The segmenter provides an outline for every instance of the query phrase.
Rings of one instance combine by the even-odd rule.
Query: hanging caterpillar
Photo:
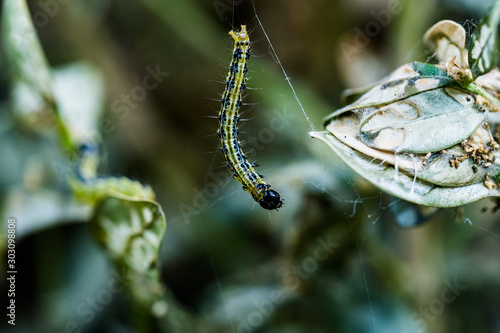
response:
[[[233,175],[242,185],[243,189],[250,193],[254,199],[264,208],[270,210],[282,207],[283,201],[278,193],[270,188],[272,186],[263,181],[263,176],[257,173],[254,168],[257,164],[249,163],[245,155],[241,149],[241,145],[238,139],[238,132],[237,123],[239,119],[239,110],[242,103],[242,96],[245,85],[247,70],[247,66],[250,55],[250,41],[245,25],[241,25],[241,32],[230,31],[229,33],[234,40],[233,56],[226,79],[226,87],[222,97],[222,105],[219,114],[219,124],[218,133],[220,140],[222,152]]]

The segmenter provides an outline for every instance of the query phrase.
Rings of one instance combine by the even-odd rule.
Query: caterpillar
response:
[[[137,181],[124,177],[97,176],[97,169],[99,162],[99,150],[97,144],[93,143],[83,143],[79,145],[78,160],[74,168],[73,172],[69,175],[68,180],[70,186],[77,199],[84,202],[91,203],[95,203],[109,196],[124,198],[131,200],[154,200],[155,195],[151,187],[144,185]]]
[[[242,102],[242,96],[246,80],[246,75],[248,70],[247,66],[250,55],[250,39],[244,24],[239,32],[231,31],[228,33],[232,36],[234,43],[233,56],[226,79],[226,87],[222,97],[222,105],[219,114],[219,127],[217,133],[220,139],[221,149],[226,161],[234,176],[242,185],[243,189],[251,194],[254,200],[259,203],[261,207],[270,210],[282,207],[283,201],[278,193],[270,188],[272,186],[263,181],[263,176],[257,173],[254,168],[256,164],[248,162],[247,158],[241,149],[241,145],[238,139],[238,132],[237,123],[239,119],[239,112]]]

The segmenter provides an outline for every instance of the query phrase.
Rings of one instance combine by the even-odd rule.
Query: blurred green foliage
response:
[[[3,48],[0,76],[0,191],[2,221],[16,218],[17,308],[16,326],[1,330],[5,332],[172,332],[474,332],[499,330],[498,316],[500,295],[498,253],[500,246],[498,216],[490,213],[494,203],[485,200],[459,209],[423,212],[411,206],[400,210],[398,202],[355,175],[321,144],[308,138],[310,130],[255,18],[251,1],[235,0],[235,7],[222,6],[226,1],[175,0],[143,0],[134,2],[41,0],[27,1],[36,32],[51,71],[48,75],[55,83],[70,65],[85,69],[61,82],[69,89],[74,82],[87,82],[72,89],[102,102],[87,106],[88,98],[74,97],[67,103],[73,111],[84,104],[75,127],[97,130],[103,149],[96,175],[125,176],[151,186],[161,207],[144,201],[131,206],[130,202],[108,197],[94,208],[76,201],[65,178],[78,164],[77,141],[95,134],[84,131],[73,138],[52,115],[63,117],[64,110],[35,107],[54,104],[40,84],[41,98],[17,100],[11,58]],[[261,21],[309,117],[319,130],[321,118],[339,107],[341,90],[374,82],[405,62],[428,59],[419,42],[424,32],[437,21],[446,18],[465,24],[468,34],[489,5],[489,1],[325,1],[254,1]],[[258,168],[285,199],[285,207],[278,212],[266,212],[259,208],[224,168],[216,134],[218,108],[232,45],[227,31],[246,23],[253,43],[248,86],[240,135],[247,140],[244,150],[262,166]],[[137,252],[122,251],[118,257],[104,244],[104,252],[95,240],[95,222],[111,214],[121,221],[135,221],[117,244],[139,237],[139,258],[151,258],[141,266],[146,274],[128,279],[120,267],[135,267]],[[376,23],[388,6],[400,6],[400,11],[379,24],[379,33],[360,44],[359,32]],[[168,226],[158,257],[154,253],[163,230],[157,228],[159,211],[164,211]],[[429,216],[425,225],[404,229],[397,224],[417,217]],[[122,223],[96,234],[119,235]],[[89,108],[96,109],[97,123],[84,118]],[[341,49],[342,42],[356,48],[347,56]],[[153,237],[147,237],[148,226],[153,226]],[[26,70],[28,79],[38,70]],[[6,238],[2,235],[1,244],[5,252]],[[131,265],[116,264],[131,259]],[[3,283],[6,267],[0,270]]]

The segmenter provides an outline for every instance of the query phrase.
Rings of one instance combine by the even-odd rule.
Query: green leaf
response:
[[[481,75],[485,74],[490,71],[496,66],[498,58],[498,25],[500,22],[500,1],[496,1],[494,5],[488,10],[472,35],[469,47],[469,65],[473,75],[474,79]]]
[[[3,23],[2,27],[4,48],[6,57],[11,67],[11,71],[14,81],[20,81],[27,85],[35,93],[40,95],[46,103],[53,103],[54,99],[52,89],[52,85],[49,66],[37,36],[25,0],[5,0],[3,6]]]
[[[94,139],[98,132],[99,126],[99,121],[102,115],[104,100],[104,81],[100,72],[96,67],[89,63],[85,62],[77,62],[55,68],[52,72],[54,92],[57,102],[61,121],[68,130],[69,136],[73,145],[77,147],[79,143],[86,142]]]
[[[490,197],[500,197],[500,189],[488,189],[482,182],[470,185],[457,187],[443,187],[431,184],[416,177],[409,176],[405,173],[398,171],[391,165],[374,162],[372,157],[363,154],[344,144],[328,131],[321,132],[311,132],[310,135],[328,144],[331,149],[352,169],[361,176],[382,190],[392,195],[417,204],[434,207],[454,207],[464,205],[479,200]]]
[[[56,125],[61,140],[66,149],[71,150],[73,146],[69,137],[66,127],[59,117],[53,90],[50,68],[38,38],[25,0],[5,0],[3,4],[2,17],[2,39],[6,57],[10,70],[12,89],[11,95],[13,112],[17,118],[36,131]]]
[[[412,64],[412,68],[423,77],[432,78],[439,78],[444,81],[444,82],[443,86],[448,85],[453,83],[453,79],[449,76],[447,74],[444,70],[434,65],[426,63],[417,62],[413,62]]]
[[[433,152],[453,146],[471,136],[485,118],[487,113],[480,111],[476,105],[474,96],[462,90],[453,88],[441,88],[424,92],[407,98],[401,101],[368,111],[363,112],[361,116],[360,128],[362,141],[369,146],[378,149],[397,152],[420,153]]]

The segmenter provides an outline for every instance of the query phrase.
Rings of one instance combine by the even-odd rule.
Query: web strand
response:
[[[278,56],[262,23],[261,22],[256,10],[255,4],[252,0],[252,4],[254,11],[255,17],[268,43],[271,49],[271,54],[277,63],[280,67],[291,90],[294,97],[302,112],[310,127],[311,131],[317,131],[314,125],[307,114],[291,82],[290,78],[287,74]]]

